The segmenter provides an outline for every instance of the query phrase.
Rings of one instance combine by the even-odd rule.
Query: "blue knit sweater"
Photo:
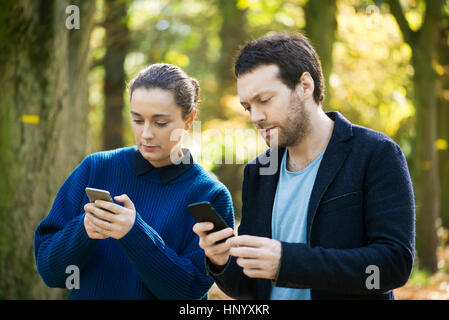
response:
[[[49,214],[39,225],[35,233],[35,255],[38,271],[46,284],[51,287],[66,288],[66,280],[72,274],[65,269],[70,265],[76,265],[80,271],[80,289],[71,289],[68,299],[204,299],[213,282],[206,274],[204,251],[198,247],[199,238],[192,230],[195,221],[186,208],[188,204],[208,200],[230,226],[234,227],[234,215],[231,196],[225,186],[209,174],[198,163],[171,165],[161,168],[154,168],[143,157],[135,146],[110,151],[100,152],[87,156],[67,179],[58,192]],[[85,230],[83,221],[85,214],[83,207],[89,201],[85,192],[85,186],[109,190],[112,197],[122,194],[127,194],[136,207],[136,218],[133,227],[124,237],[118,240],[111,238],[101,240],[89,238]],[[189,152],[182,158],[189,157],[193,161]]]

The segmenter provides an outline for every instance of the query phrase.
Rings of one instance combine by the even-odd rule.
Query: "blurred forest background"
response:
[[[87,154],[102,150],[133,145],[134,141],[130,128],[129,101],[126,85],[143,67],[153,63],[166,62],[178,65],[200,81],[202,102],[197,120],[201,121],[203,157],[194,157],[228,186],[233,196],[237,220],[240,216],[242,171],[245,163],[267,147],[252,135],[241,135],[239,130],[253,127],[239,103],[233,72],[233,58],[239,46],[266,33],[282,31],[301,31],[311,39],[321,59],[326,80],[325,110],[339,110],[352,122],[386,133],[400,145],[407,158],[415,189],[417,218],[416,261],[412,276],[407,285],[394,291],[398,299],[449,299],[449,0],[383,0],[378,1],[338,0],[158,0],[1,0],[0,6],[0,299],[31,299],[64,298],[66,291],[46,288],[36,271],[33,244],[35,227],[48,213],[57,191],[66,178]],[[70,4],[79,8],[80,29],[68,29],[65,23],[75,11],[65,11]],[[210,299],[227,299],[215,286],[211,291]],[[226,155],[232,150],[234,164],[220,164]],[[233,139],[224,139],[225,130],[233,130]],[[237,144],[246,149],[243,155]]]

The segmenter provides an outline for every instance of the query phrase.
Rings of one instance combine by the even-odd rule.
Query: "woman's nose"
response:
[[[147,140],[154,138],[154,135],[149,125],[145,125],[142,133],[142,139],[149,139]]]

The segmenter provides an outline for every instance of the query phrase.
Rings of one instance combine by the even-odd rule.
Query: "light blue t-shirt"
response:
[[[272,238],[281,241],[292,243],[307,243],[307,213],[311,194],[315,180],[324,152],[324,151],[310,164],[305,168],[297,172],[288,171],[286,167],[288,149],[285,149],[281,164],[279,181],[277,187],[274,203],[272,218]],[[297,289],[273,286],[271,292],[270,300],[310,300],[310,289]]]

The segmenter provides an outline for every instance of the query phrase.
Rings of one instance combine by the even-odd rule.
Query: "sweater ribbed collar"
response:
[[[158,171],[162,184],[166,184],[180,176],[188,170],[193,165],[194,161],[189,149],[185,148],[182,148],[183,156],[178,164],[172,164],[162,167],[155,168],[150,162],[143,157],[136,145],[133,150],[132,159],[133,166],[137,175],[137,176],[141,176],[149,172],[154,169]]]

